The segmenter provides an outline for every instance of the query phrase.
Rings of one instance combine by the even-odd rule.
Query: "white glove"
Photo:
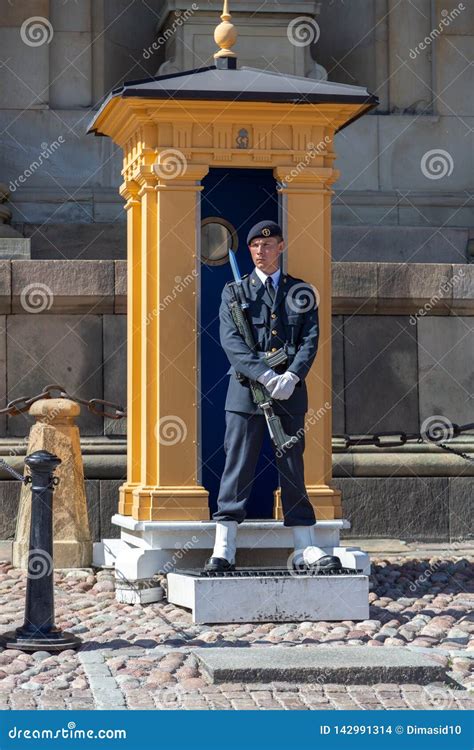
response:
[[[259,376],[257,380],[266,387],[267,387],[269,382],[274,379],[279,377],[272,369],[268,369],[260,376]]]
[[[280,400],[286,400],[290,398],[294,391],[296,385],[300,379],[295,373],[288,371],[277,377],[274,383],[271,383],[272,387],[271,394],[272,397]]]

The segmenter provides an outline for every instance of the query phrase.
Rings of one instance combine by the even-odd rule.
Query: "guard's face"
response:
[[[257,237],[251,241],[249,247],[254,265],[265,273],[270,274],[274,272],[279,268],[280,262],[280,256],[284,248],[284,240],[280,241],[275,237]]]

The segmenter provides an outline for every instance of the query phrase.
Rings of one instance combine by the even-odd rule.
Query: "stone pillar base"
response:
[[[132,516],[135,520],[144,521],[204,521],[209,519],[208,492],[203,486],[186,487],[174,486],[162,487],[139,486],[132,490],[133,503],[132,508]]]
[[[40,399],[30,406],[29,412],[36,420],[29,433],[27,456],[38,450],[46,450],[60,458],[61,462],[54,473],[59,481],[53,492],[53,544],[54,568],[90,567],[92,562],[92,541],[89,527],[82,458],[79,431],[74,419],[80,414],[80,406],[67,398]],[[28,568],[28,548],[30,536],[32,493],[30,485],[23,484],[21,490],[13,557],[14,565],[24,568]]]
[[[64,568],[87,568],[91,566],[92,556],[92,541],[64,540],[53,541],[53,556],[55,569]],[[27,569],[28,567],[28,561],[29,543],[24,541],[18,542],[13,542],[13,567]]]
[[[340,490],[334,489],[326,485],[306,486],[309,499],[313,506],[317,520],[329,520],[342,519],[342,508],[341,499],[342,495]],[[274,493],[274,520],[283,520],[283,512],[281,500],[281,489],[277,488]]]

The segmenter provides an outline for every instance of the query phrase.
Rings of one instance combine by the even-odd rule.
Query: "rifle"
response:
[[[279,416],[274,413],[272,399],[265,387],[257,381],[248,379],[254,403],[262,409],[272,441],[276,448],[281,451],[288,449],[298,441],[298,436],[290,436],[285,433]],[[235,299],[230,304],[230,311],[237,328],[246,343],[253,351],[258,352],[252,328],[248,318],[248,312],[249,304],[246,299],[242,284],[242,280],[234,252],[229,249],[229,258],[235,282],[230,285]],[[264,361],[272,368],[285,362],[288,358],[285,350],[281,348],[274,352],[265,352]]]

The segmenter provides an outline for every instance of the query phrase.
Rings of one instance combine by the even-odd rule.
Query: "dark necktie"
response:
[[[268,276],[265,281],[265,285],[268,293],[273,305],[273,303],[275,296],[275,290],[273,285],[273,281],[271,276]]]

